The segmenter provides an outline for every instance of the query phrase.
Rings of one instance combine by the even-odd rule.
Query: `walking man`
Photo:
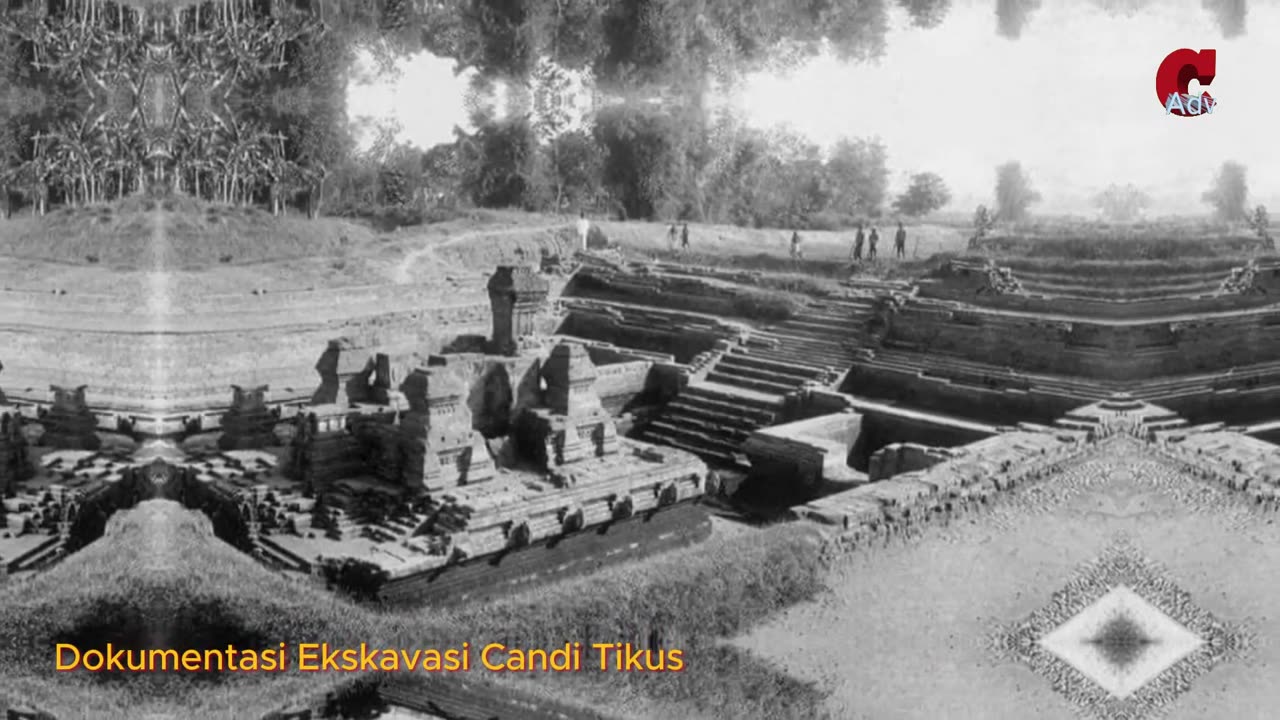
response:
[[[879,229],[873,226],[868,237],[868,260],[874,261],[877,256],[877,248],[879,237],[878,230]]]
[[[677,236],[678,232],[676,224],[674,222],[669,225],[668,232],[668,245],[669,251],[673,252],[676,250]]]
[[[865,237],[862,222],[858,223],[853,247],[851,260],[858,261],[862,260],[863,246],[865,241]]]
[[[585,216],[585,209],[580,212],[580,217],[577,223],[577,228],[580,239],[581,250],[585,253],[588,249],[588,240],[590,231],[591,223]]]
[[[797,231],[793,231],[790,244],[790,253],[792,261],[800,259],[801,255],[800,247],[801,239]]]
[[[689,231],[687,223],[683,223],[681,230],[681,251],[689,249]]]
[[[906,232],[902,222],[899,220],[897,230],[895,236],[895,255],[897,259],[905,259]]]

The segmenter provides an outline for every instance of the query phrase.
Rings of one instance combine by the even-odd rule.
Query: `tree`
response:
[[[462,172],[459,155],[459,146],[456,142],[434,146],[422,154],[421,167],[422,183],[430,196],[442,199],[457,197],[462,181]]]
[[[566,204],[576,206],[587,204],[596,197],[600,190],[603,164],[603,153],[601,147],[589,133],[579,130],[574,130],[562,134],[550,140],[544,148],[543,158],[546,176],[546,182],[549,186],[548,197],[555,211],[560,211]]]
[[[530,21],[529,2],[525,0],[464,0],[458,4],[456,12],[463,29],[454,45],[461,67],[474,67],[483,72],[502,76],[525,77],[532,70],[535,60],[535,39]]]
[[[907,217],[920,217],[944,207],[951,201],[951,195],[942,178],[934,173],[926,172],[913,175],[907,189],[895,199],[893,206],[894,212]]]
[[[1248,221],[1251,228],[1264,240],[1269,239],[1268,228],[1269,230],[1269,214],[1265,206],[1259,204],[1255,209],[1252,216]]]
[[[536,141],[533,130],[527,118],[519,117],[482,126],[462,144],[463,187],[475,204],[484,207],[521,207],[529,198],[530,178],[536,151]]]
[[[1202,6],[1213,14],[1224,38],[1229,39],[1243,36],[1246,30],[1247,4],[1246,0],[1202,0]]]
[[[951,6],[951,0],[898,0],[898,4],[907,11],[912,20],[914,26],[927,29],[939,26],[945,18]]]
[[[985,205],[980,205],[976,208],[974,216],[973,223],[975,231],[975,238],[982,238],[994,227],[996,219],[989,211]]]
[[[595,138],[606,150],[603,171],[603,183],[629,219],[652,218],[668,209],[678,170],[681,150],[677,125],[668,114],[642,107],[617,106],[598,115],[594,131]]]
[[[1000,36],[1010,39],[1018,39],[1029,20],[1031,14],[1041,6],[1042,0],[996,0],[997,32]]]
[[[1133,184],[1120,185],[1112,184],[1105,190],[1097,195],[1094,200],[1095,204],[1100,210],[1105,218],[1115,222],[1130,222],[1138,218],[1142,211],[1148,207],[1150,200],[1147,194]]]
[[[1246,167],[1238,162],[1228,161],[1223,163],[1211,187],[1202,195],[1202,200],[1213,207],[1216,219],[1226,222],[1239,222],[1247,219],[1246,203],[1248,194]]]
[[[547,48],[546,55],[556,64],[567,69],[576,70],[590,68],[605,52],[603,24],[603,16],[609,4],[590,0],[554,0],[535,4],[537,8],[533,21],[542,25],[537,31],[541,44]]]
[[[831,210],[849,215],[873,214],[879,211],[886,199],[888,188],[887,149],[878,139],[845,139],[837,143],[828,156],[826,167],[834,198]]]
[[[1015,222],[1023,220],[1027,217],[1030,206],[1042,200],[1040,193],[1034,190],[1027,175],[1019,162],[1011,161],[997,167],[996,198],[996,215],[1005,221]]]

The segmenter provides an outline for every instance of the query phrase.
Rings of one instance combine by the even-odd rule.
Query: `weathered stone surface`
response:
[[[60,449],[85,450],[97,450],[101,445],[101,439],[96,435],[98,420],[88,405],[84,386],[69,389],[58,386],[51,386],[53,396],[52,405],[40,420],[46,430],[41,439],[41,444]]]
[[[539,407],[526,409],[517,422],[518,443],[527,455],[534,458],[547,470],[589,458],[602,457],[618,452],[617,430],[613,419],[604,408],[594,389],[597,373],[585,346],[573,343],[560,343],[541,367],[540,380],[544,387]]]
[[[279,417],[267,406],[268,386],[264,385],[249,389],[232,385],[233,395],[231,408],[221,417],[222,433],[218,441],[219,448],[225,451],[230,450],[261,449],[275,444],[274,427]]]
[[[825,481],[846,481],[850,479],[847,460],[860,432],[862,417],[854,412],[842,412],[770,427],[753,432],[743,445],[743,451],[750,460],[752,479],[764,482],[787,484],[787,494],[811,499]]]
[[[882,448],[872,455],[868,470],[869,480],[876,481],[902,473],[922,470],[949,459],[953,455],[945,449],[929,447],[913,443],[895,443]]]
[[[500,266],[490,279],[488,287],[492,308],[492,344],[494,353],[513,356],[519,351],[521,340],[537,333],[537,315],[542,312],[547,302],[550,282],[530,267]]]
[[[400,421],[403,464],[402,480],[409,487],[430,491],[489,479],[493,476],[494,464],[482,437],[472,429],[472,416],[465,402],[468,389],[467,380],[460,377],[447,366],[414,370],[401,387],[409,406]]]

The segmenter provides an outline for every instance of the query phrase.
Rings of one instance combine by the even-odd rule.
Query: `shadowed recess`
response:
[[[1119,614],[1112,618],[1091,638],[1087,642],[1096,647],[1109,662],[1121,668],[1127,667],[1137,661],[1150,646],[1158,642],[1147,636],[1141,627],[1130,616]]]

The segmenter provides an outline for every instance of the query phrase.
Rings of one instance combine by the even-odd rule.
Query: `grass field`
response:
[[[761,256],[778,259],[780,270],[791,266],[789,254],[791,233],[783,230],[765,230],[719,225],[690,225],[690,252],[700,255],[727,258],[756,258]],[[908,235],[906,247],[908,259],[924,259],[940,253],[962,253],[967,246],[968,236],[964,230],[944,225],[920,224],[906,226]],[[638,253],[661,253],[669,250],[666,224],[641,222],[599,222],[600,226],[611,242]],[[809,231],[801,233],[801,250],[805,262],[850,264],[855,230],[837,231]],[[893,235],[896,225],[880,226],[879,258],[882,263],[891,262],[893,251]]]
[[[570,250],[576,242],[572,217],[497,210],[460,211],[455,219],[380,233],[365,223],[328,217],[310,220],[295,214],[276,218],[259,209],[226,207],[182,198],[155,200],[137,198],[112,205],[57,210],[42,218],[21,215],[0,223],[0,256],[10,259],[0,267],[0,286],[15,289],[69,288],[83,292],[124,292],[147,281],[129,274],[161,271],[174,275],[177,296],[248,292],[257,288],[277,291],[385,284],[432,283],[486,273],[499,262],[533,262],[542,249]],[[669,248],[666,223],[600,220],[596,222],[611,244],[635,259],[654,258],[774,274],[845,280],[850,274],[883,277],[915,276],[935,263],[929,259],[968,253],[969,224],[943,216],[909,225],[906,262],[893,259],[892,224],[883,226],[877,262],[850,263],[854,230],[802,232],[802,260],[790,259],[790,232],[717,225],[691,225],[689,251]],[[1151,249],[1155,261],[1177,261],[1220,253],[1195,238],[1230,236],[1221,226],[1196,218],[1165,219],[1140,226],[1109,226],[1077,218],[1046,217],[1016,226],[996,228],[988,254],[1009,258],[1040,254],[1043,262],[1127,259],[1128,237],[1168,236]]]
[[[338,253],[347,244],[360,244],[373,236],[371,231],[359,225],[331,219],[313,223],[297,216],[277,217],[257,208],[239,208],[203,203],[193,199],[179,197],[162,199],[133,198],[117,203],[57,209],[43,216],[18,215],[0,224],[0,255],[76,265],[100,265],[117,270],[198,269],[230,263],[251,263]]]
[[[323,692],[352,678],[311,672],[228,677],[220,682],[183,680],[158,675],[109,680],[84,674],[54,675],[52,646],[57,640],[80,637],[106,622],[118,632],[131,626],[156,628],[146,638],[157,645],[183,647],[227,637],[266,643],[319,641],[412,648],[495,641],[523,647],[555,647],[571,640],[643,640],[650,627],[661,626],[669,646],[686,648],[690,670],[676,674],[583,673],[560,676],[483,676],[482,680],[525,687],[584,708],[602,705],[618,718],[665,718],[678,707],[682,717],[721,717],[725,708],[742,718],[814,718],[823,696],[816,686],[790,678],[771,665],[721,642],[820,590],[824,570],[813,531],[794,525],[770,527],[754,535],[749,545],[732,535],[714,536],[702,544],[481,606],[385,613],[352,604],[310,584],[267,569],[213,537],[206,518],[164,501],[151,501],[112,517],[107,536],[47,572],[0,589],[6,612],[0,619],[0,697],[37,707],[63,720],[84,717],[255,717]],[[202,608],[198,623],[183,608]]]

